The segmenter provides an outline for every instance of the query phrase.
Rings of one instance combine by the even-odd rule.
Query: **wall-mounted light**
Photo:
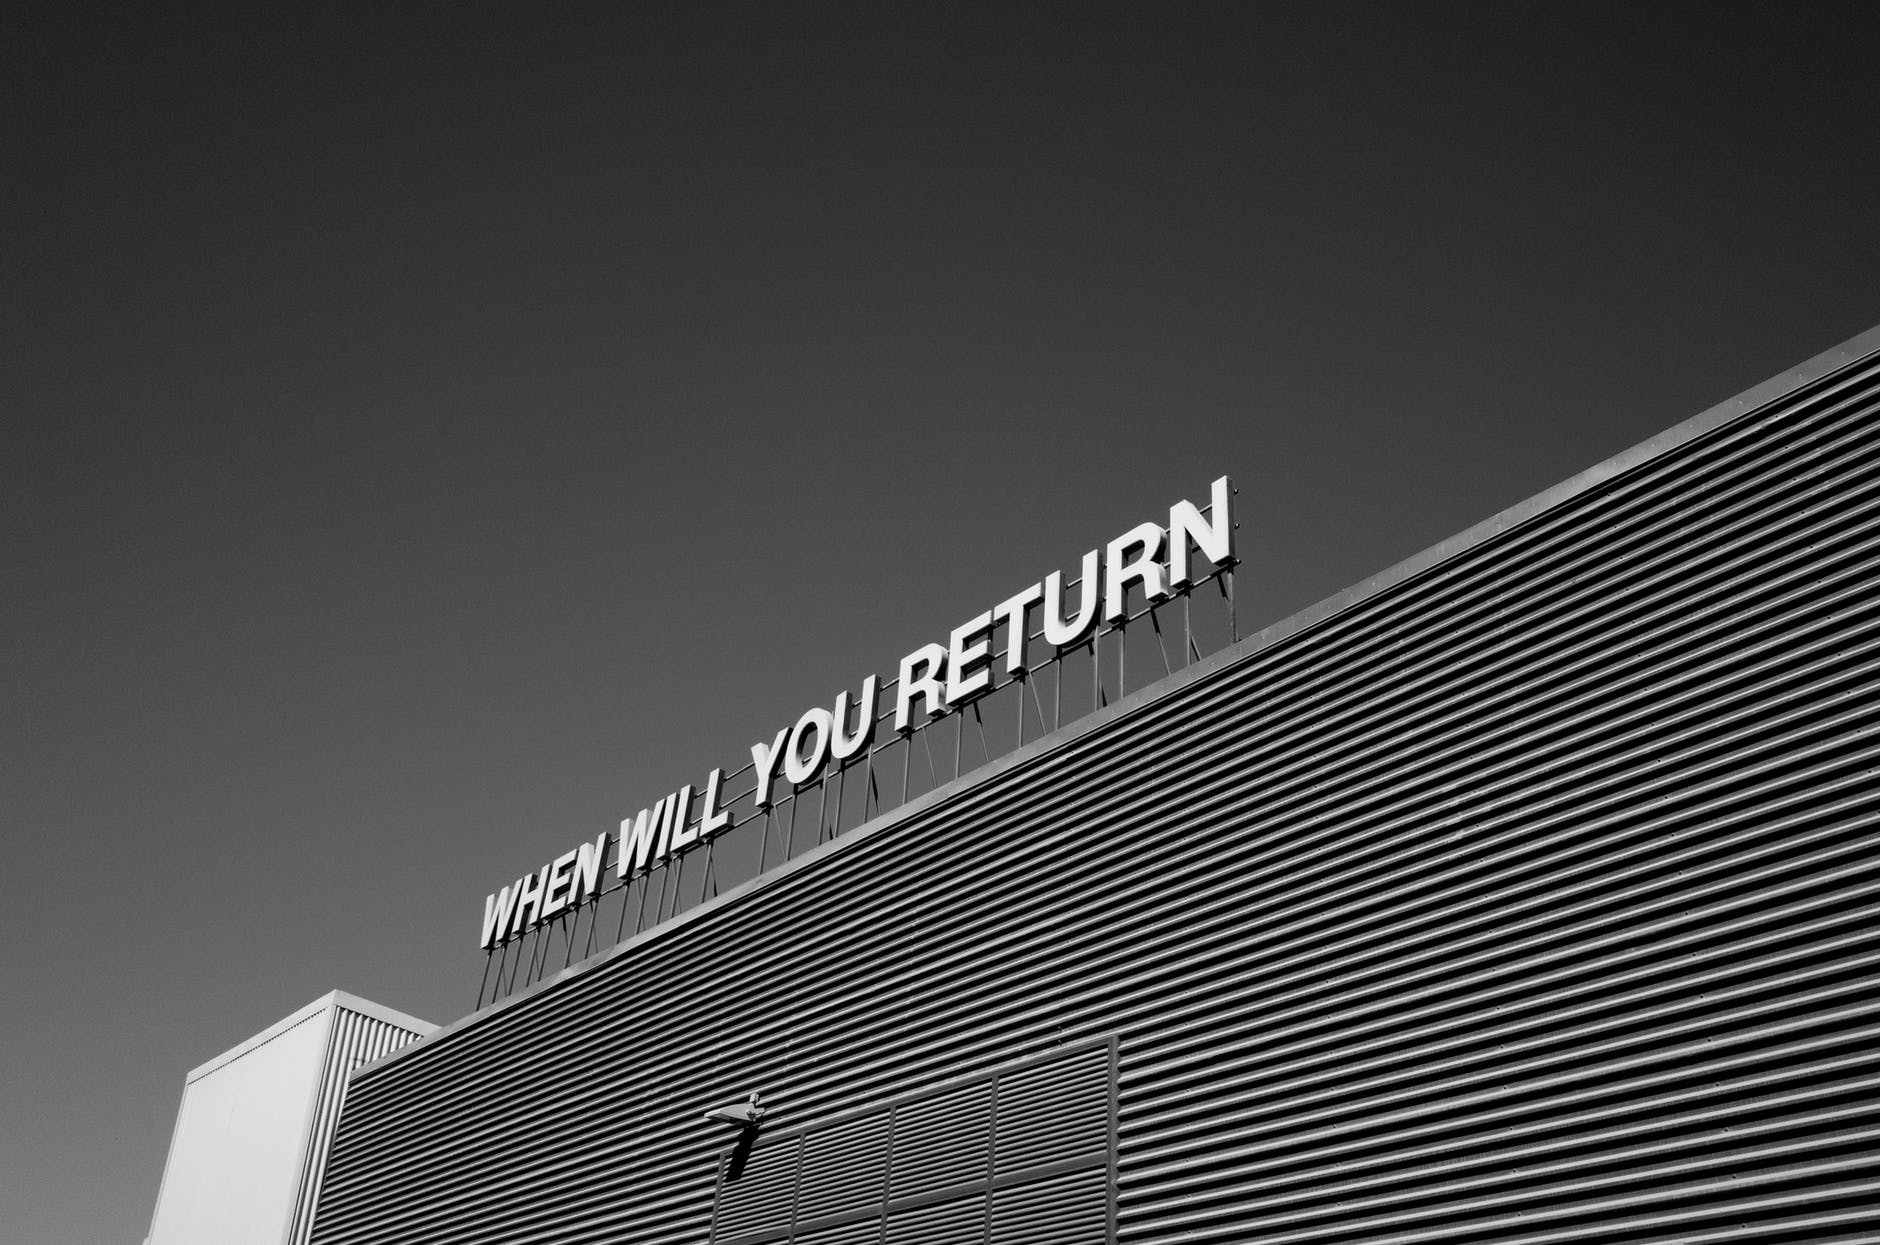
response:
[[[706,1121],[731,1124],[743,1129],[754,1129],[758,1127],[766,1111],[760,1103],[760,1094],[753,1091],[745,1103],[711,1110],[704,1114]]]

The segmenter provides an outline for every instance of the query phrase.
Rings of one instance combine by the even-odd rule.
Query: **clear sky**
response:
[[[0,914],[0,1243],[138,1242],[146,1231],[185,1072],[334,986],[443,1023],[473,1003],[483,894],[703,773],[907,652],[1227,472],[1241,485],[1243,616],[1276,620],[1880,321],[1880,146],[1873,141],[1875,28],[1852,6],[1171,7],[419,7],[251,6],[228,12],[150,5],[10,11],[0,26],[0,571]]]

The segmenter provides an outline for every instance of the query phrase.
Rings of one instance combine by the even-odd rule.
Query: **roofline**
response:
[[[344,991],[335,989],[327,996],[338,1006],[355,1013],[422,1036],[430,1034],[440,1028],[437,1024]]]
[[[1366,579],[1239,640],[1216,653],[922,795],[670,919],[533,984],[518,993],[433,1030],[425,1036],[353,1071],[352,1078],[365,1075],[576,977],[673,934],[695,921],[788,879],[797,872],[956,795],[1071,742],[1359,604],[1609,480],[1649,462],[1733,420],[1767,406],[1825,377],[1880,353],[1880,324],[1701,412]]]
[[[242,1057],[289,1030],[327,1010],[339,1007],[421,1035],[429,1035],[439,1026],[340,990],[335,989],[319,997],[235,1046],[195,1068],[186,1075],[186,1086]]]

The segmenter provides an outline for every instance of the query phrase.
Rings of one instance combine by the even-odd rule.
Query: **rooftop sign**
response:
[[[885,685],[871,674],[853,699],[846,690],[829,707],[815,706],[751,748],[754,808],[768,811],[785,783],[793,790],[818,781],[830,765],[840,767],[869,748],[880,722],[891,720],[894,733],[906,737],[937,717],[962,708],[993,688],[1001,676],[1013,680],[1132,618],[1131,602],[1144,613],[1236,561],[1231,481],[1225,476],[1213,482],[1207,507],[1181,501],[1169,508],[1166,524],[1143,522],[1083,556],[1077,576],[1067,584],[1058,570],[953,628],[944,643],[929,642],[900,659],[897,677]],[[486,897],[479,946],[493,949],[601,895],[607,862],[622,882],[726,831],[732,825],[723,769],[712,769],[701,794],[687,784],[620,822],[617,832],[604,831]]]

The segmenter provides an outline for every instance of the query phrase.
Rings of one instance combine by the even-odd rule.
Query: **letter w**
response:
[[[521,884],[520,878],[516,883],[502,888],[498,893],[487,896],[482,925],[482,938],[479,946],[489,949],[498,938],[500,932],[507,930]]]

